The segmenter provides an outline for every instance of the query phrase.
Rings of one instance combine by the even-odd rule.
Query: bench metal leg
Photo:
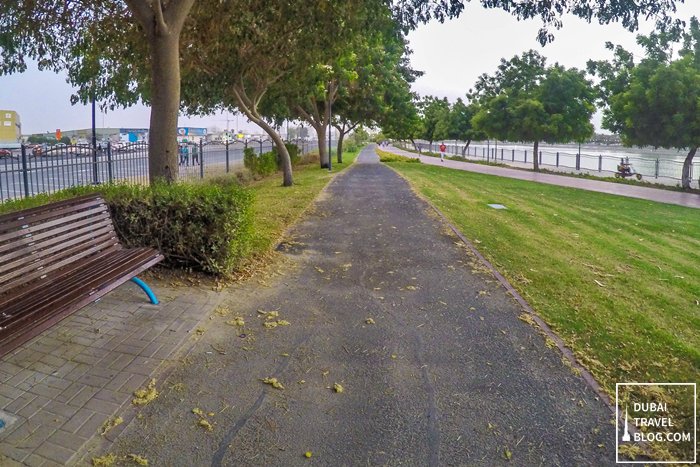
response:
[[[152,291],[144,282],[139,279],[135,277],[131,279],[131,280],[139,286],[148,296],[152,304],[158,304],[158,301],[155,295]]]

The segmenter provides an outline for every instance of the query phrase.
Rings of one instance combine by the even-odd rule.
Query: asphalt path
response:
[[[162,387],[161,393],[120,436],[111,450],[142,455],[154,465],[192,466],[363,466],[472,466],[614,466],[615,436],[611,413],[584,382],[564,365],[559,351],[549,348],[537,329],[519,318],[523,311],[425,203],[414,194],[407,182],[378,160],[372,147],[362,150],[356,164],[335,179],[317,201],[313,211],[280,246],[286,264],[267,276],[227,291],[225,303],[232,313],[224,317],[214,315],[190,355]],[[258,310],[276,312],[292,325],[268,329],[261,324],[266,320]],[[261,379],[275,376],[285,389],[274,389]],[[226,325],[235,315],[244,318],[245,326]],[[202,417],[214,427],[210,431],[198,424]],[[205,415],[193,414],[194,407]]]
[[[700,195],[675,191],[594,180],[521,170],[509,168],[457,161],[446,159],[442,161],[437,157],[424,156],[420,158],[421,162],[433,165],[440,165],[450,168],[472,172],[543,183],[623,196],[695,208],[700,208]],[[417,158],[419,154],[413,153],[390,146],[380,149],[396,154],[408,157]]]

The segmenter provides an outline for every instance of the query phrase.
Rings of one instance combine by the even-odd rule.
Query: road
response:
[[[126,152],[114,151],[111,158],[111,164],[106,155],[99,155],[95,163],[90,154],[77,156],[66,151],[54,151],[51,156],[29,156],[27,163],[27,170],[25,171],[18,151],[13,151],[13,157],[0,158],[0,201],[8,199],[24,197],[27,192],[31,196],[45,192],[52,192],[69,187],[105,183],[111,180],[129,179],[139,183],[146,183],[148,179],[148,151],[145,145],[141,148]],[[210,144],[203,146],[203,156],[198,160],[204,167],[204,173],[212,171],[226,172],[226,146],[221,144]],[[181,178],[199,178],[201,170],[198,163],[194,161],[192,153],[188,153],[188,164],[181,159],[180,172]],[[243,160],[244,144],[237,143],[229,146],[229,168],[241,167]],[[317,141],[304,142],[304,150],[309,151],[317,147]],[[267,141],[262,144],[262,153],[272,150],[272,143]],[[261,147],[259,143],[249,143],[256,153],[260,153]]]

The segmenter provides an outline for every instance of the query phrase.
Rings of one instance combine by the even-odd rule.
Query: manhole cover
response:
[[[487,205],[495,209],[506,209],[508,208],[501,204],[489,204]]]
[[[17,417],[10,414],[6,412],[0,411],[0,436],[7,431],[7,429],[17,421]]]

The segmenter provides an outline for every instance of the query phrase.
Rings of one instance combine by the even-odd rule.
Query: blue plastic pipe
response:
[[[148,296],[152,304],[158,304],[158,301],[155,295],[149,287],[141,280],[135,277],[131,279],[131,280],[139,286]]]

